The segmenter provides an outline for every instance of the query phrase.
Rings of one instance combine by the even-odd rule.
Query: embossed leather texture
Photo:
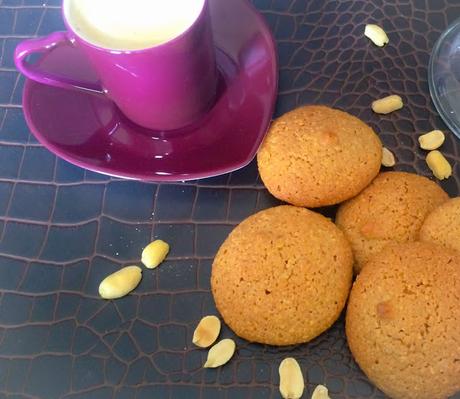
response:
[[[206,352],[190,345],[194,327],[201,316],[216,312],[209,290],[210,265],[217,248],[235,225],[255,211],[278,204],[262,186],[254,162],[241,171],[207,180],[178,184],[161,185],[122,181],[84,171],[58,159],[38,144],[25,125],[20,104],[24,80],[14,68],[12,56],[15,45],[22,39],[63,29],[58,0],[0,0],[0,398],[145,399],[278,398],[278,365],[283,356],[295,356],[300,362],[307,381],[306,398],[318,383],[327,385],[333,398],[384,398],[353,362],[344,337],[343,321],[309,344],[283,349],[249,344],[237,338],[238,353],[228,365],[218,370],[202,370]],[[304,103],[322,103],[347,110],[371,124],[397,156],[397,168],[431,176],[416,141],[418,134],[436,128],[444,129],[428,94],[427,71],[430,50],[439,35],[460,13],[460,0],[253,0],[274,31],[278,45],[280,64],[280,92],[277,115]],[[142,283],[132,295],[112,303],[99,300],[96,289],[102,277],[123,265],[138,263],[142,247],[156,236],[170,242],[172,250],[167,261],[155,271],[145,270]],[[453,197],[459,194],[459,141],[449,132],[443,151],[454,165],[454,176],[442,184]],[[407,105],[402,111],[385,116],[374,115],[369,106],[372,100],[390,93],[402,94]],[[362,36],[365,23],[379,22],[389,34],[391,44],[380,50]],[[232,337],[232,333],[225,327],[221,336]]]

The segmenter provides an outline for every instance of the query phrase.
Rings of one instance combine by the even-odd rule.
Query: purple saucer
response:
[[[27,123],[38,140],[52,152],[75,165],[97,172],[124,178],[155,181],[179,181],[209,177],[229,172],[245,166],[253,159],[267,131],[274,109],[278,83],[276,51],[271,33],[263,18],[247,0],[211,0],[210,4],[218,65],[221,77],[219,95],[217,101],[204,118],[193,125],[179,131],[163,132],[144,129],[127,120],[114,104],[104,96],[51,87],[28,80],[24,86],[23,107]],[[61,47],[43,56],[39,63],[48,70],[68,76],[96,82],[95,74],[76,48],[70,45]]]

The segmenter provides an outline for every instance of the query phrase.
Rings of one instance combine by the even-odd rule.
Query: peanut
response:
[[[234,353],[236,348],[235,342],[231,339],[223,339],[212,347],[211,348],[208,353],[207,359],[203,367],[206,368],[216,368],[221,366],[225,364],[230,360]]]
[[[389,39],[386,33],[380,26],[373,24],[367,24],[365,28],[365,30],[364,35],[370,39],[375,45],[379,47],[383,47],[385,44],[389,43]]]
[[[206,348],[213,344],[216,340],[220,332],[221,327],[221,323],[219,319],[215,316],[207,316],[201,319],[194,332],[192,342],[197,346],[202,348]]]
[[[161,264],[166,257],[169,251],[169,245],[165,242],[161,240],[155,240],[144,248],[141,259],[142,263],[148,268],[151,269],[155,268]]]
[[[303,375],[299,365],[297,361],[293,358],[285,358],[281,363],[279,367],[280,383],[279,387],[281,395],[284,399],[299,399],[302,395],[305,387]]]
[[[318,385],[313,392],[311,399],[330,399],[328,392],[328,390],[325,386],[321,385]]]
[[[443,156],[441,152],[435,150],[429,152],[426,158],[427,165],[433,173],[437,179],[441,180],[449,178],[452,174],[452,168],[447,159]]]
[[[391,95],[378,100],[377,100],[372,103],[372,109],[375,113],[382,114],[388,114],[397,110],[401,109],[404,105],[401,97],[397,95]]]
[[[395,166],[395,162],[396,163],[394,154],[388,149],[385,147],[383,147],[382,150],[382,165],[386,167],[391,167]]]
[[[106,277],[99,285],[99,293],[102,298],[107,299],[117,299],[125,296],[137,287],[142,277],[142,269],[137,266],[129,266],[123,268],[116,272]]]
[[[439,148],[444,142],[445,140],[445,136],[443,132],[439,130],[434,130],[430,132],[420,136],[418,139],[421,148],[425,150],[435,150]]]
[[[382,224],[377,222],[376,221],[371,219],[371,220],[366,221],[361,227],[360,231],[363,236],[368,239],[384,239],[386,235],[386,231],[383,227],[382,229]]]
[[[394,316],[394,307],[392,306],[390,301],[385,301],[378,303],[376,306],[376,313],[378,317],[378,318],[391,320]]]

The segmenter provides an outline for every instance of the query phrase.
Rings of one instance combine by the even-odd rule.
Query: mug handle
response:
[[[36,66],[26,61],[27,56],[36,53],[43,53],[48,52],[66,43],[71,42],[70,38],[66,32],[56,32],[42,38],[26,40],[20,43],[16,48],[14,58],[17,69],[28,78],[39,83],[66,89],[74,89],[100,93],[104,93],[100,85],[96,83],[79,81],[71,78],[61,77],[48,72],[39,70]]]

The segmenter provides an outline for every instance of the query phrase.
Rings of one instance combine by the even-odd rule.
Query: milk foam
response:
[[[64,0],[64,7],[65,14],[68,21],[77,34],[90,43],[105,48],[123,50],[137,50],[151,47],[168,41],[178,36],[189,28],[198,17],[203,7],[205,0]]]

